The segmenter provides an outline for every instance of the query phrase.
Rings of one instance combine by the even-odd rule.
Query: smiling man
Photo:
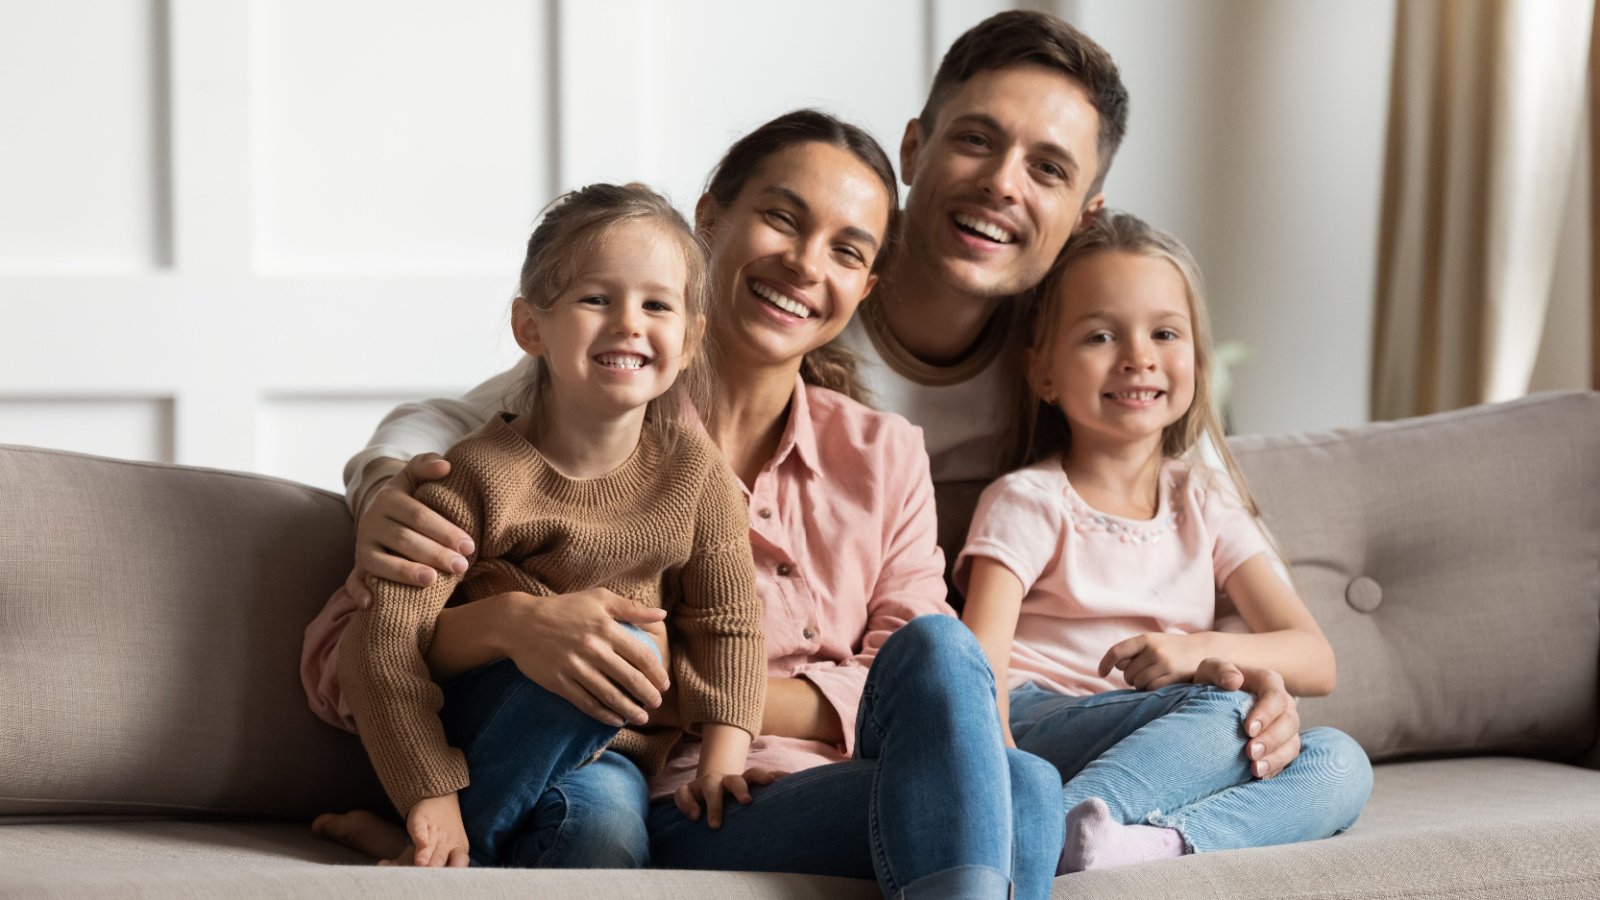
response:
[[[904,248],[840,341],[863,360],[862,377],[880,407],[899,412],[923,428],[940,497],[941,544],[950,552],[958,548],[979,489],[999,474],[996,450],[1004,428],[1012,380],[1021,376],[1008,363],[1019,351],[1008,328],[1015,299],[1039,283],[1069,236],[1104,204],[1101,185],[1126,128],[1129,97],[1109,53],[1073,27],[1051,15],[1014,10],[991,17],[959,37],[943,59],[922,113],[907,124],[900,151],[902,179],[910,188],[903,216]]]

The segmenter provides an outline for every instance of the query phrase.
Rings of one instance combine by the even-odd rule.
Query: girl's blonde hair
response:
[[[601,183],[574,190],[551,201],[529,239],[513,305],[526,302],[534,311],[547,312],[576,276],[582,260],[616,228],[629,223],[652,223],[681,250],[687,276],[683,297],[686,322],[683,355],[697,355],[705,339],[705,322],[709,285],[705,247],[679,212],[663,196],[639,182],[620,185]],[[646,404],[645,423],[671,453],[676,444],[677,429],[685,402],[699,409],[710,409],[712,380],[705,364],[685,366],[667,392]],[[522,415],[537,415],[549,385],[549,373],[543,358],[533,357],[527,375],[511,388],[505,400],[509,410]]]
[[[1161,450],[1163,457],[1179,457],[1195,446],[1204,434],[1216,448],[1246,510],[1259,518],[1259,510],[1224,439],[1224,432],[1211,393],[1214,358],[1210,323],[1199,266],[1188,249],[1173,236],[1128,213],[1107,209],[1096,214],[1081,232],[1072,235],[1042,283],[1031,293],[1014,325],[1019,329],[1011,346],[1028,346],[1035,355],[1052,353],[1059,328],[1062,285],[1067,270],[1080,260],[1099,253],[1125,253],[1166,261],[1178,271],[1185,283],[1189,304],[1195,356],[1194,399],[1182,416],[1163,431]],[[1012,422],[1002,461],[1003,470],[1017,469],[1056,453],[1066,454],[1071,448],[1071,429],[1062,411],[1054,405],[1043,401],[1028,384],[1022,354],[1012,355],[1014,393]]]

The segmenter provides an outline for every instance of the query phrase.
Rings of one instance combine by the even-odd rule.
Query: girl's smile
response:
[[[1030,381],[1040,396],[1060,408],[1068,420],[1076,447],[1080,441],[1159,444],[1163,430],[1180,419],[1195,399],[1195,356],[1188,290],[1182,274],[1167,260],[1128,252],[1093,253],[1071,264],[1056,288],[1061,293],[1056,322],[1042,324],[1055,330],[1050,346],[1029,353]]]
[[[677,243],[655,222],[627,222],[612,227],[584,251],[569,284],[544,311],[519,303],[515,330],[519,342],[527,352],[542,356],[549,369],[552,405],[567,414],[606,418],[644,415],[644,405],[667,391],[683,366],[688,320],[684,293],[688,270]]]

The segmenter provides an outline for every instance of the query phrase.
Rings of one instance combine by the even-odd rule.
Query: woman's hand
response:
[[[1262,780],[1273,777],[1298,756],[1301,749],[1299,734],[1300,724],[1296,698],[1288,693],[1280,674],[1270,669],[1237,665],[1218,658],[1209,658],[1201,662],[1193,680],[1197,683],[1213,684],[1225,690],[1243,690],[1255,695],[1256,701],[1245,720],[1244,729],[1249,740],[1246,750],[1253,776]]]
[[[1155,632],[1136,635],[1113,645],[1101,660],[1098,669],[1102,677],[1108,676],[1113,669],[1122,671],[1124,679],[1130,686],[1140,690],[1155,690],[1172,684],[1191,682],[1202,661],[1210,655],[1205,634],[1172,634]]]
[[[650,727],[682,728],[684,724],[682,720],[681,711],[675,686],[662,693],[662,699],[660,705],[649,711],[649,719],[645,724]]]
[[[370,575],[418,587],[430,585],[438,572],[464,573],[475,547],[466,533],[413,497],[420,484],[446,477],[451,464],[435,453],[416,456],[372,493],[357,522],[354,568],[346,580],[346,587],[361,609],[370,607],[372,599],[364,581]]]
[[[664,643],[664,610],[641,606],[602,587],[576,593],[547,597],[524,594],[501,595],[506,598],[504,620],[493,640],[527,678],[570,701],[586,714],[611,726],[646,724],[650,717],[645,707],[656,709],[662,705],[662,692],[670,687],[667,671],[655,651],[619,623],[634,624]]]

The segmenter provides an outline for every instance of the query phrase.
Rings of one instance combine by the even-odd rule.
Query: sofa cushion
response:
[[[1268,522],[1292,564],[1299,589],[1337,651],[1339,686],[1330,697],[1305,700],[1300,708],[1305,725],[1335,725],[1357,738],[1374,759],[1420,754],[1501,752],[1568,759],[1593,746],[1596,730],[1597,648],[1600,644],[1600,393],[1535,395],[1515,402],[1324,434],[1234,438],[1230,443]]]
[[[1349,832],[1326,840],[1184,857],[1176,861],[1081,873],[1056,879],[1054,898],[1169,898],[1187,900],[1277,900],[1281,898],[1333,898],[1351,900],[1588,900],[1600,895],[1600,821],[1592,813],[1600,799],[1600,773],[1561,764],[1509,758],[1478,758],[1386,764],[1374,768],[1374,792],[1360,819]]]
[[[235,900],[258,898],[371,898],[375,900],[426,898],[528,900],[532,898],[604,898],[615,900],[870,900],[881,896],[874,882],[841,878],[764,873],[663,871],[470,869],[456,870],[379,867],[357,854],[313,837],[306,826],[255,822],[124,822],[0,825],[0,853],[15,854],[0,871],[0,897],[45,896],[111,900],[226,897]]]
[[[0,447],[0,724],[0,814],[210,812],[298,815],[357,805],[383,808],[382,796],[356,738],[320,723],[308,710],[296,671],[302,629],[349,569],[351,522],[340,497],[286,481],[243,474],[112,460],[42,449]]]
[[[1587,900],[1600,894],[1600,823],[1592,813],[1600,804],[1600,773],[1552,763],[1499,757],[1380,765],[1370,805],[1352,831],[1325,841],[1209,854],[1056,878],[1051,895],[1062,900],[1274,900],[1285,897],[1390,900]],[[631,898],[700,900],[770,898],[845,900],[881,896],[872,882],[792,875],[654,871],[421,871],[374,867],[354,854],[311,837],[305,825],[228,822],[121,822],[0,825],[0,897],[46,895],[78,898],[273,897]]]

